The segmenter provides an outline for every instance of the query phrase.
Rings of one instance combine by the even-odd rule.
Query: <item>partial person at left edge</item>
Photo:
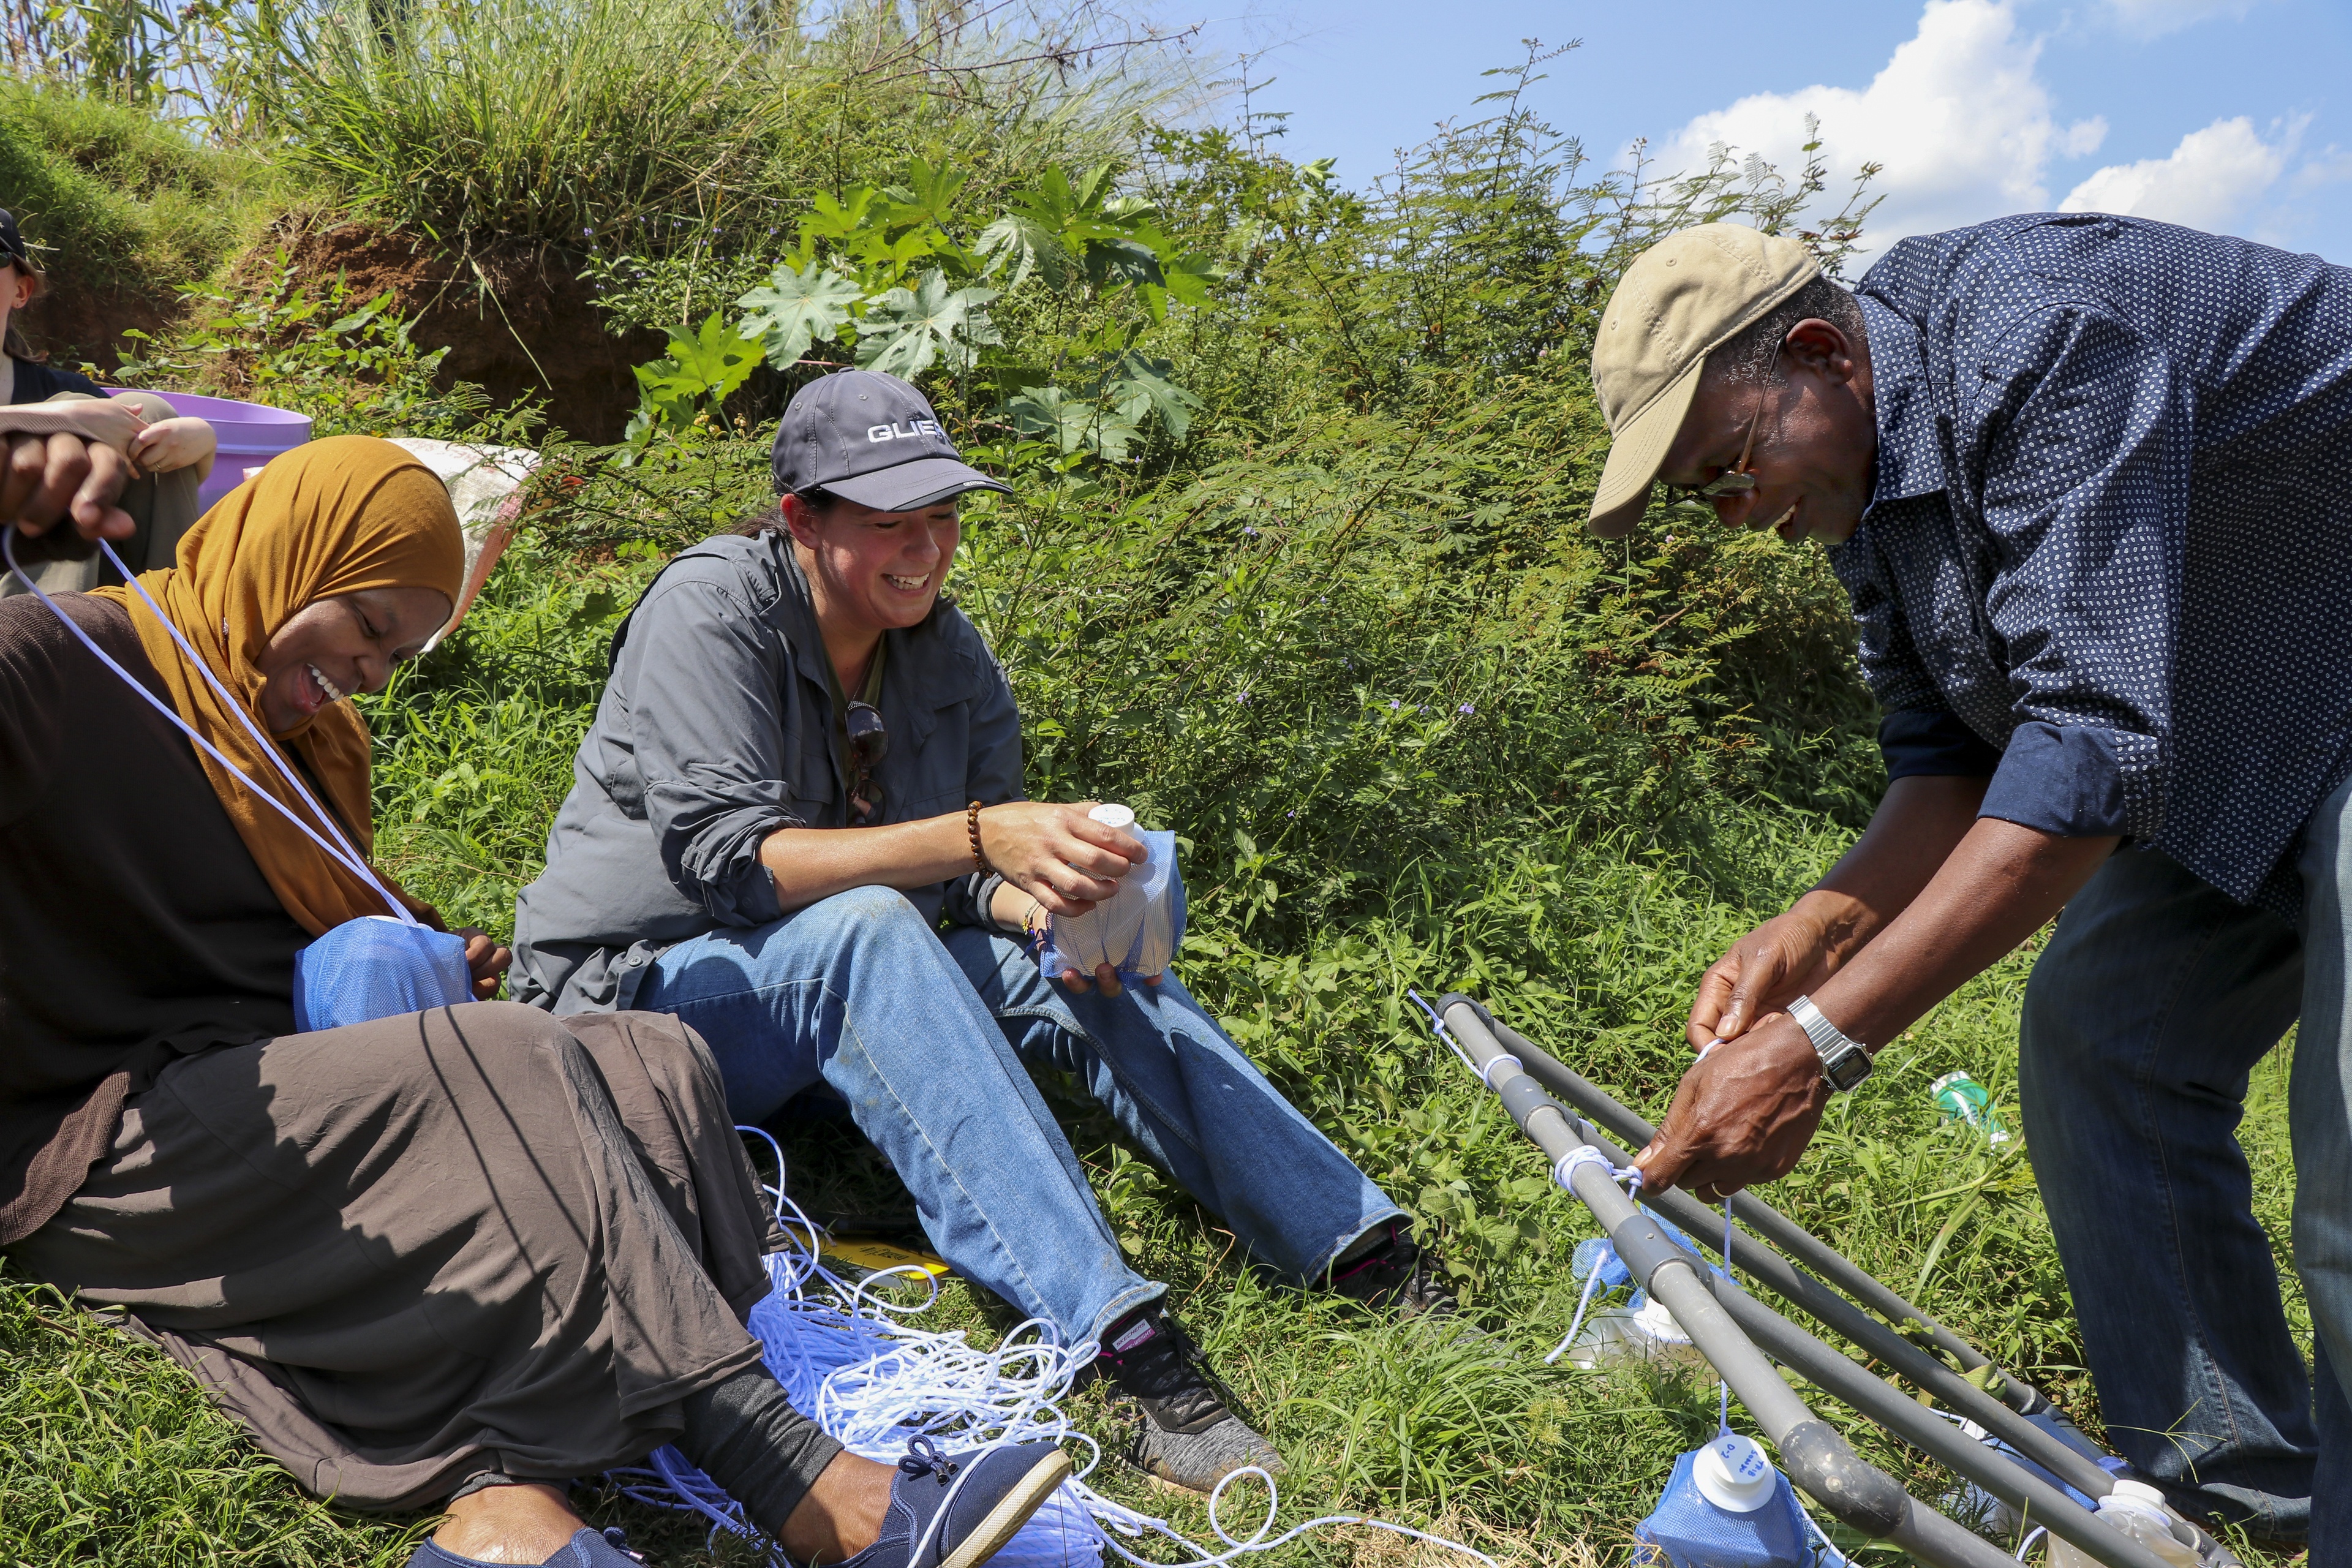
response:
[[[111,396],[88,376],[53,365],[28,342],[18,318],[47,291],[47,279],[11,213],[0,208],[0,431],[41,435],[68,434],[112,447],[131,460],[134,469],[119,502],[133,526],[113,547],[133,573],[171,566],[179,542],[197,520],[199,488],[213,469],[216,450],[215,432],[204,419],[178,415],[169,403],[152,392],[129,391]],[[69,529],[19,540],[19,555],[30,577],[48,592],[79,592],[122,581],[96,546]],[[29,584],[14,574],[0,574],[0,598],[29,591]]]

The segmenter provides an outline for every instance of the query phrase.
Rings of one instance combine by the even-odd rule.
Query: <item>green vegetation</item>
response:
[[[562,131],[569,105],[616,101],[565,72],[643,70],[637,44],[466,61],[428,87],[423,63],[482,12],[385,7],[392,41],[348,29],[257,94],[293,141],[255,153],[457,250],[619,223],[593,265],[617,322],[682,329],[637,442],[600,450],[550,437],[524,532],[459,634],[370,704],[383,857],[454,920],[507,930],[516,889],[534,874],[620,618],[670,551],[766,502],[768,422],[798,377],[860,355],[892,287],[983,289],[988,333],[945,331],[920,375],[964,444],[1016,482],[1017,499],[975,498],[951,588],[1007,664],[1026,716],[1032,795],[1121,799],[1181,835],[1193,917],[1181,970],[1267,1072],[1408,1206],[1453,1262],[1469,1311],[1511,1354],[1278,1288],[1236,1263],[1221,1226],[1118,1144],[1100,1113],[1051,1085],[1125,1247],[1157,1278],[1291,1459],[1284,1515],[1375,1510],[1523,1563],[1618,1562],[1677,1453],[1713,1427],[1712,1384],[1540,1364],[1575,1310],[1568,1256],[1594,1227],[1416,1018],[1404,992],[1465,988],[1654,1115],[1687,1060],[1679,1022],[1699,969],[1840,853],[1879,791],[1872,704],[1854,679],[1844,600],[1818,555],[1660,509],[1629,542],[1603,545],[1580,531],[1606,437],[1584,372],[1597,314],[1624,258],[1658,231],[1719,216],[1796,229],[1828,172],[1770,173],[1734,159],[1667,182],[1598,172],[1520,102],[1534,64],[1369,194],[1269,150],[1263,123],[1192,130],[1160,113],[1184,81],[1140,55],[1089,69],[947,68],[1023,54],[1018,42],[856,10],[821,39],[732,17],[744,80],[783,82],[782,117],[699,130],[654,157],[625,117]],[[0,1286],[0,1561],[107,1564],[396,1563],[417,1521],[364,1521],[310,1504],[207,1411],[178,1369],[19,1281]],[[1988,1087],[2013,1127],[2019,953],[1895,1046],[1774,1198],[2097,1426],[2030,1165],[1937,1120],[1927,1082],[1961,1067]],[[263,267],[232,286],[194,258],[197,311],[142,351],[155,371],[317,406],[338,427],[518,438],[530,417],[445,388],[380,310]],[[894,1184],[868,1150],[820,1123],[792,1130],[793,1188],[888,1201]],[[2290,1188],[2281,1059],[2263,1068],[2244,1131],[2263,1216],[2283,1244]],[[463,71],[486,92],[551,70],[580,96],[467,142]],[[710,1561],[688,1523],[608,1498],[594,1506],[669,1568]],[[1284,1549],[1286,1562],[1435,1562],[1370,1532],[1335,1531]],[[1205,1510],[1107,1470],[1108,1488],[1205,1540]],[[1855,1438],[1929,1499],[1949,1483],[1883,1437]],[[833,277],[838,314],[755,298]],[[960,1286],[939,1310],[983,1335],[1003,1320]],[[1808,234],[1832,262],[1853,239],[1860,203]],[[727,79],[713,34],[674,86]],[[1137,407],[1132,359],[1182,398]],[[596,0],[552,0],[532,16],[572,16]]]

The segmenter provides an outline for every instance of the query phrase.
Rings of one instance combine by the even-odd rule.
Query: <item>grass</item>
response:
[[[0,79],[0,204],[17,216],[27,241],[50,247],[47,264],[60,274],[54,281],[135,290],[168,301],[175,284],[207,279],[239,251],[299,191],[296,183],[262,157],[200,143],[180,129],[133,108]]]

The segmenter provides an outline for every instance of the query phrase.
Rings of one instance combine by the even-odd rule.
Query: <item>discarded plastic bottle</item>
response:
[[[2162,1561],[2187,1568],[2196,1568],[2200,1562],[2194,1530],[2170,1513],[2158,1489],[2141,1482],[2119,1479],[2108,1495],[2098,1501],[2096,1519],[2147,1546]],[[2052,1568],[2098,1568],[2095,1560],[2076,1548],[2053,1537],[2050,1542],[2049,1563]]]
[[[1720,1433],[1699,1449],[1680,1456],[1654,1511],[1635,1527],[1634,1564],[1677,1568],[1815,1568],[1805,1516],[1788,1482],[1752,1440],[1738,1434]],[[1842,1562],[1833,1552],[1822,1554],[1823,1563]]]
[[[1960,1120],[1986,1133],[1990,1143],[1997,1146],[2010,1141],[2011,1133],[1994,1111],[1989,1093],[1964,1071],[1957,1070],[1939,1077],[1931,1084],[1931,1092],[1944,1121]]]

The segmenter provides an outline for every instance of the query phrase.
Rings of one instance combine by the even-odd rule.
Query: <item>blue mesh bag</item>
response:
[[[349,1026],[474,1000],[463,938],[380,915],[346,921],[296,953],[294,1006],[297,1031],[304,1033]]]
[[[1759,1506],[1741,1511],[1718,1505],[1703,1493],[1693,1472],[1697,1453],[1681,1454],[1655,1510],[1635,1528],[1634,1563],[1685,1568],[1815,1568],[1816,1561],[1806,1520],[1785,1478],[1772,1471],[1772,1486]],[[1835,1553],[1825,1551],[1820,1556],[1823,1563],[1841,1562]]]

